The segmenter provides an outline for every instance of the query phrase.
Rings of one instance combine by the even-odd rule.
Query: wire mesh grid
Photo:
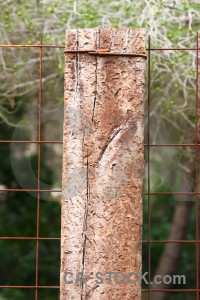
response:
[[[198,228],[199,224],[198,215],[198,196],[200,193],[198,190],[198,148],[200,145],[198,142],[198,54],[199,50],[198,39],[198,32],[196,35],[196,47],[174,48],[151,48],[151,39],[149,34],[148,40],[147,57],[148,68],[147,83],[148,93],[147,97],[148,101],[147,124],[147,134],[148,142],[144,145],[147,149],[148,177],[147,175],[148,188],[146,194],[144,191],[143,195],[148,197],[148,239],[141,242],[144,244],[148,244],[148,279],[151,283],[151,243],[182,243],[195,244],[196,248],[196,288],[190,289],[152,289],[149,283],[147,290],[146,288],[141,291],[148,293],[148,299],[151,299],[151,294],[154,292],[178,293],[179,292],[195,292],[197,300],[199,299],[199,241],[198,234],[199,236]],[[195,120],[195,143],[179,143],[169,144],[165,143],[159,144],[151,144],[150,119],[151,87],[151,51],[163,51],[196,51],[196,102],[195,113],[196,111]],[[175,240],[151,240],[150,200],[152,195],[156,196],[161,195],[195,195],[196,211],[196,239],[190,240],[183,239]],[[150,179],[151,159],[151,148],[154,147],[158,148],[161,147],[185,147],[190,146],[195,148],[196,166],[196,177],[195,179],[196,183],[194,192],[152,192],[151,189]],[[52,241],[61,239],[58,237],[40,237],[40,225],[39,221],[40,217],[40,194],[50,192],[62,192],[62,189],[40,189],[41,154],[41,144],[63,144],[63,141],[41,140],[41,117],[42,95],[42,49],[44,48],[65,49],[65,46],[57,45],[44,45],[42,42],[42,37],[40,37],[40,43],[35,45],[24,45],[4,44],[0,44],[0,48],[38,48],[40,61],[39,68],[39,112],[38,119],[39,123],[38,130],[38,140],[0,140],[0,143],[17,143],[38,144],[38,184],[37,189],[12,189],[0,188],[0,192],[6,192],[10,193],[15,192],[37,192],[37,233],[35,237],[24,237],[20,236],[16,237],[8,236],[0,236],[0,240],[31,240],[36,241],[36,251],[35,274],[35,285],[19,285],[15,286],[9,285],[1,285],[0,289],[31,289],[35,290],[35,299],[38,300],[38,289],[59,289],[60,287],[56,285],[42,286],[38,284],[39,254],[39,241],[46,240]],[[58,260],[58,266],[60,263]]]

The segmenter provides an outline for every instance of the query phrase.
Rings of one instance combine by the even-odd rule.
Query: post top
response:
[[[92,52],[97,50],[100,51],[106,49],[110,50],[108,52],[118,53],[125,54],[143,54],[144,56],[145,50],[145,42],[146,32],[144,28],[134,28],[131,27],[127,28],[94,28],[72,29],[66,29],[66,50],[71,50],[76,51],[74,50],[87,51]],[[107,55],[102,53],[101,53],[101,55]]]

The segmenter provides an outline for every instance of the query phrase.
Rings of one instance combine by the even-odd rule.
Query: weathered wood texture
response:
[[[65,284],[64,277],[67,271],[73,273],[73,281],[79,272],[83,272],[85,277],[95,277],[96,272],[122,272],[126,274],[133,271],[137,274],[141,271],[142,239],[142,201],[144,133],[144,98],[145,62],[144,58],[138,57],[106,56],[96,56],[85,54],[72,54],[66,54],[64,109],[63,187],[62,210],[61,265],[61,294],[60,299],[100,299],[141,299],[141,287],[137,280],[135,285],[125,283],[116,285],[112,277],[112,286],[108,281],[108,276],[104,276],[104,284],[97,284],[94,279],[86,280],[86,284]],[[145,53],[145,33],[144,29],[125,28],[123,29],[93,29],[67,30],[66,39],[66,48],[71,50],[102,49],[108,48],[112,51],[127,53],[134,52]]]

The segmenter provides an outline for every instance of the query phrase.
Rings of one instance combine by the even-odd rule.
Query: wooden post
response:
[[[138,279],[142,264],[142,203],[144,135],[144,102],[145,58],[139,57],[100,55],[91,55],[87,53],[66,53],[66,61],[64,85],[64,130],[63,163],[63,187],[62,210],[60,299],[93,299],[97,300],[118,299],[141,299],[141,286]],[[84,50],[109,49],[114,52],[127,53],[145,53],[145,31],[141,29],[130,28],[118,29],[104,29],[89,29],[67,30],[66,39],[66,50]],[[85,277],[81,281],[81,271]],[[102,277],[103,281],[97,278],[96,276]]]

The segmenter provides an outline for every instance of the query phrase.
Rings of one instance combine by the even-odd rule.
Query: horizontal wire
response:
[[[60,289],[60,286],[18,286],[2,285],[4,286],[0,286],[0,289],[8,288],[9,289]],[[196,289],[151,289],[150,292],[182,292],[195,292],[198,290]],[[142,289],[142,292],[148,292],[148,290],[146,289]],[[200,292],[200,289],[199,290]]]
[[[177,292],[175,293],[180,292],[197,292],[197,289],[149,289],[151,290],[146,289],[142,289],[142,292]],[[200,289],[199,290],[200,292]]]
[[[42,189],[44,190],[40,189],[41,190],[37,189],[0,189],[0,192],[54,192],[61,193],[62,191],[62,189]],[[196,192],[150,192],[149,194],[152,195],[196,195]],[[148,191],[143,193],[144,196],[148,195]],[[197,194],[200,195],[200,192]]]
[[[0,189],[0,192],[54,192],[61,193],[62,191],[62,189],[43,189],[37,190],[39,189]],[[150,195],[196,195],[196,192],[150,192]],[[148,195],[148,192],[144,192],[143,194],[144,196]],[[200,192],[197,194],[200,195]]]
[[[196,240],[150,240],[150,243],[196,243]],[[142,243],[148,243],[148,240],[143,240]],[[200,244],[200,239],[199,242]]]
[[[0,289],[6,288],[11,289],[58,289],[61,287],[59,286],[10,286],[6,285],[4,286],[0,286]]]
[[[48,45],[32,44],[20,44],[22,45],[16,44],[0,44],[0,47],[3,48],[58,48],[65,49],[65,46],[57,45]]]
[[[49,237],[37,237],[39,238],[35,237],[20,237],[22,236],[18,237],[8,237],[4,236],[6,237],[0,237],[0,240],[58,240],[62,239],[58,237],[57,238]]]
[[[147,195],[196,195],[196,192],[149,192],[151,193],[146,192],[142,194],[146,196]],[[200,195],[200,192],[197,194]]]
[[[3,48],[56,48],[65,49],[65,46],[59,45],[49,45],[31,44],[20,44],[22,45],[16,44],[0,44],[0,47]],[[172,48],[174,47],[169,48],[171,47],[167,48],[152,48],[149,50],[154,51],[168,51],[177,50],[184,51],[191,50],[196,51],[196,48],[190,47],[186,47],[180,48],[176,47]],[[146,48],[147,52],[149,49],[150,48]],[[199,49],[200,51],[200,48],[198,48]]]
[[[55,240],[59,241],[62,239],[59,237],[27,237],[14,237],[2,236],[1,238],[0,236],[0,240],[48,240],[50,241]],[[179,240],[150,240],[150,243],[196,243],[196,240],[183,240],[177,239]],[[142,243],[148,243],[148,240],[142,240]],[[200,239],[199,242],[200,244]]]
[[[63,144],[63,141],[53,141],[49,140],[45,141],[29,140],[0,140],[0,143],[30,143],[53,144]],[[169,144],[165,143],[167,144],[150,144],[149,146],[152,147],[184,147],[192,146],[195,147],[196,145],[196,144],[190,143],[183,143],[179,144],[177,143],[173,144]],[[148,145],[149,144],[144,144],[145,147],[147,147]],[[200,144],[197,144],[198,145],[196,146],[200,146]]]
[[[179,144],[177,143],[173,144],[169,144],[165,143],[167,144],[149,144],[150,147],[164,147],[162,146],[169,147],[167,146],[171,147],[169,146],[177,147],[181,146],[181,147],[196,146],[200,146],[200,144],[196,144],[198,145],[191,143],[183,143]],[[144,144],[144,146],[148,146],[148,144]]]
[[[61,141],[45,141],[29,140],[0,140],[0,143],[34,143],[43,144],[41,143],[48,144],[63,144],[63,142]]]
[[[151,48],[150,51],[161,51],[159,50],[163,51],[161,50],[166,51],[172,51],[176,50],[174,51],[180,51],[178,50],[182,51],[186,51],[191,50],[196,51],[196,48],[190,47],[177,48],[179,47],[172,48],[174,47],[170,48],[170,47],[168,48]],[[149,49],[150,48],[146,48],[147,52]]]
[[[62,192],[62,189],[52,189],[54,190],[48,189],[43,189],[45,190],[39,189],[0,189],[0,192]]]

